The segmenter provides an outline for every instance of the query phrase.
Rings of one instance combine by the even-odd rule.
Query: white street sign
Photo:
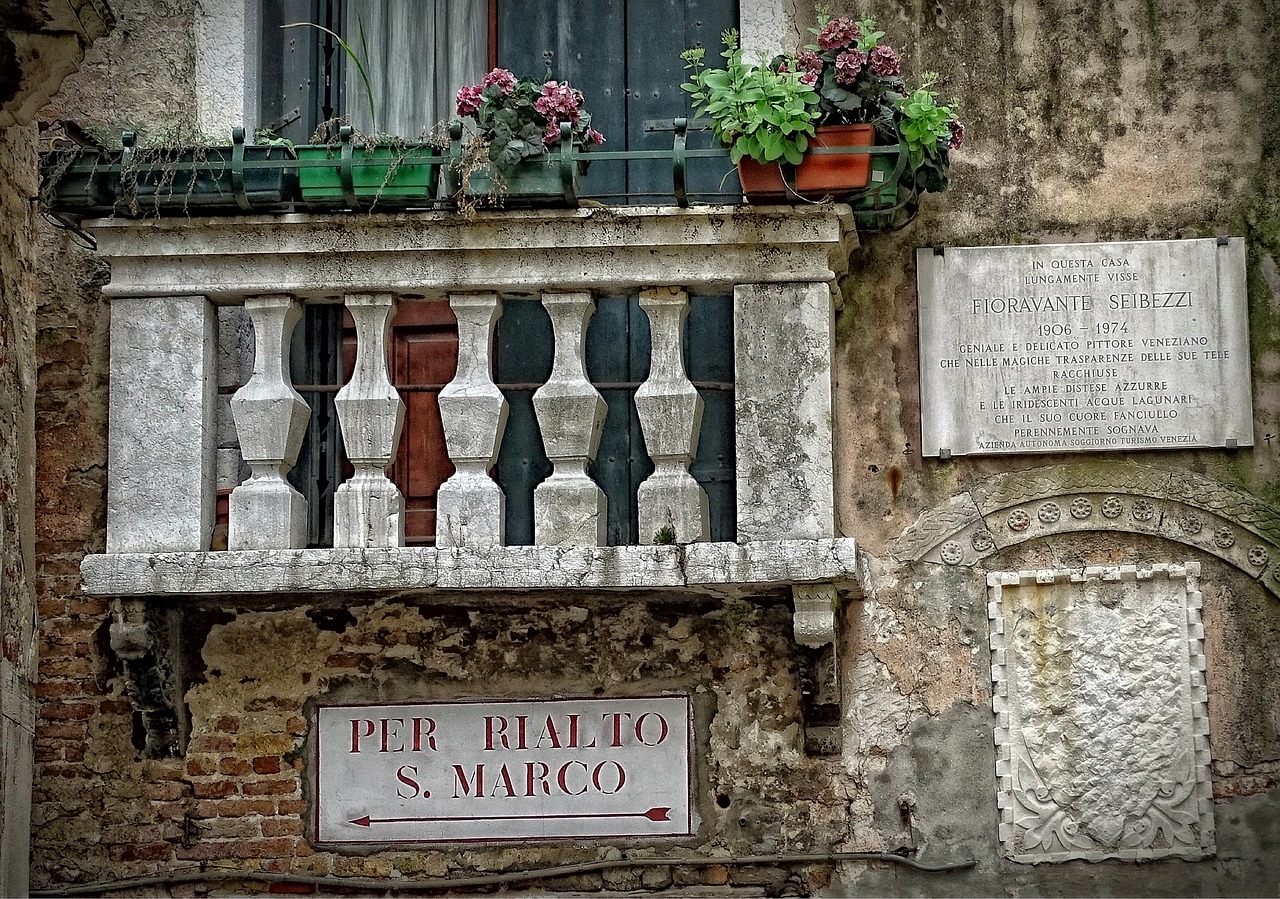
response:
[[[603,698],[519,701],[493,700],[427,704],[325,705],[317,709],[316,825],[317,843],[368,843],[689,836],[694,830],[689,781],[692,716],[688,695],[637,698]]]

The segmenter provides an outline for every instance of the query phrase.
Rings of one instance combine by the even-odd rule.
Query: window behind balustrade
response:
[[[317,124],[347,109],[358,128],[371,128],[363,82],[336,41],[317,28],[279,29],[291,21],[314,21],[340,34],[362,58],[375,96],[377,129],[412,137],[451,114],[456,88],[478,80],[493,63],[540,78],[548,71],[582,89],[595,126],[607,135],[606,150],[671,148],[674,118],[689,115],[679,51],[697,44],[718,48],[720,32],[737,23],[737,4],[731,0],[432,0],[287,0],[263,4],[263,117],[296,141],[305,142]],[[406,531],[409,544],[434,543],[436,488],[451,472],[434,397],[453,375],[457,351],[456,328],[446,303],[404,302],[394,322],[388,369],[407,406],[406,426],[391,475],[406,497]],[[654,535],[638,535],[635,490],[654,467],[646,454],[633,399],[649,368],[649,324],[635,296],[599,297],[587,340],[588,374],[609,408],[599,451],[589,470],[608,496],[608,543],[649,542]],[[495,476],[507,497],[507,542],[532,543],[532,490],[550,471],[531,403],[532,394],[550,372],[551,326],[540,304],[528,298],[506,298],[496,337],[494,375],[511,405]],[[293,377],[314,411],[306,442],[291,480],[311,501],[310,545],[332,545],[332,492],[346,475],[333,396],[343,379],[343,333],[350,357],[353,335],[337,306],[309,306],[293,342]],[[733,333],[730,297],[692,297],[685,351],[686,370],[705,401],[701,437],[692,471],[710,497],[712,540],[734,540]],[[609,202],[670,202],[671,160],[600,161],[590,165],[582,193]],[[725,159],[692,160],[688,177],[693,194],[738,190]],[[690,147],[711,145],[708,132],[693,132]]]

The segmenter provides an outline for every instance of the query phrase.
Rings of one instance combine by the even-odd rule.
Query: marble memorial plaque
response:
[[[594,839],[687,836],[694,832],[694,814],[690,799],[691,702],[687,694],[670,696],[512,701],[500,700],[419,704],[319,706],[316,721],[316,837],[318,844],[491,841],[584,838]]]
[[[1108,859],[1145,860],[1172,856],[1195,861],[1213,853],[1215,845],[1206,688],[1197,562],[1184,565],[1157,565],[1148,571],[1128,567],[990,573],[988,577],[1000,839],[1005,855],[1016,861],[1029,863]]]
[[[1166,241],[930,249],[917,250],[920,334],[922,454],[933,456],[1246,446],[1253,444],[1244,240],[1234,238]]]

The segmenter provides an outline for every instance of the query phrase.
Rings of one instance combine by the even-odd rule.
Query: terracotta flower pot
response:
[[[866,187],[868,183],[871,154],[843,154],[837,155],[817,154],[809,152],[796,170],[796,188],[803,196],[837,194]],[[875,131],[871,124],[818,126],[810,147],[870,147],[874,144]]]
[[[798,198],[815,199],[830,195],[838,198],[867,186],[871,167],[871,154],[824,154],[806,153],[802,163],[794,169],[794,189],[788,189],[783,173],[789,181],[792,173],[777,163],[762,164],[745,157],[738,164],[738,174],[747,200],[752,203],[793,202]],[[874,143],[874,127],[870,125],[818,126],[810,147],[871,147]]]

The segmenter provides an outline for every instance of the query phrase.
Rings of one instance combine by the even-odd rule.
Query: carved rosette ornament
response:
[[[1021,532],[1027,530],[1031,520],[1026,511],[1018,509],[1009,513],[1006,520],[1009,528],[1016,532]]]
[[[1124,511],[1124,504],[1117,496],[1107,496],[1103,501],[1101,510],[1104,517],[1113,520],[1120,517]]]
[[[1077,497],[1072,502],[1070,508],[1070,513],[1075,520],[1085,520],[1091,517],[1093,513],[1093,503],[1086,497]]]
[[[971,539],[971,544],[974,550],[980,553],[986,553],[995,548],[995,543],[993,535],[985,529],[974,532]]]
[[[1248,560],[1251,565],[1260,568],[1265,568],[1270,559],[1270,555],[1266,547],[1259,545],[1255,545],[1248,551]]]
[[[940,555],[944,563],[951,565],[957,565],[964,559],[964,550],[960,543],[953,541],[949,541],[941,546]]]
[[[1234,531],[1229,527],[1219,527],[1215,532],[1213,540],[1215,545],[1220,548],[1225,549],[1232,547],[1236,541],[1236,537]]]
[[[1153,519],[1155,512],[1155,505],[1149,501],[1140,499],[1134,502],[1131,512],[1134,519],[1141,522],[1147,522]]]
[[[1061,510],[1057,503],[1053,502],[1046,502],[1039,507],[1037,514],[1038,519],[1045,524],[1052,524],[1057,522],[1061,516]]]

